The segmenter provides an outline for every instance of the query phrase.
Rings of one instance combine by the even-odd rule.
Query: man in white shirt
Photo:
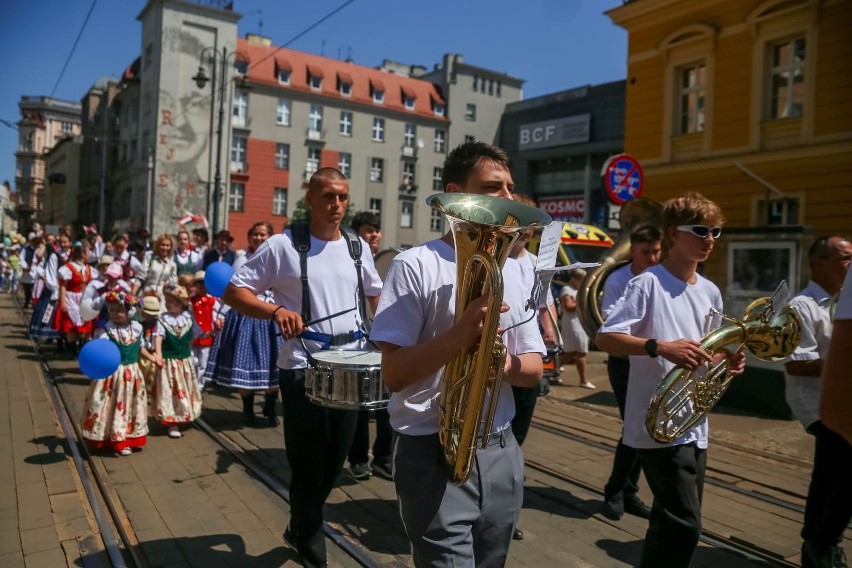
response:
[[[523,499],[523,456],[510,428],[514,407],[510,385],[535,386],[541,376],[544,347],[535,319],[507,331],[504,337],[508,353],[488,447],[478,448],[472,473],[465,483],[456,486],[450,479],[438,435],[438,410],[444,366],[457,354],[480,341],[491,342],[494,338],[482,337],[482,326],[490,301],[487,294],[470,302],[457,323],[454,314],[457,267],[452,233],[400,253],[392,262],[371,336],[382,349],[382,378],[393,393],[388,408],[395,433],[393,471],[403,523],[411,545],[415,566],[503,566]],[[514,188],[505,151],[482,142],[468,142],[451,151],[444,164],[443,181],[445,191],[481,194],[511,199]],[[523,288],[519,263],[510,257],[503,268],[505,312],[499,321],[503,329],[526,319],[525,305],[530,291]]]
[[[339,228],[349,201],[349,186],[346,177],[334,168],[322,168],[310,177],[306,198],[310,213],[309,248],[306,252],[307,290],[302,285],[301,258],[291,229],[271,237],[253,254],[232,278],[223,298],[226,303],[249,317],[276,320],[285,341],[278,358],[283,405],[285,447],[292,474],[290,488],[291,520],[284,534],[285,542],[297,551],[303,566],[326,566],[327,558],[323,528],[322,507],[333,487],[348,453],[355,427],[357,412],[320,407],[306,399],[305,374],[309,356],[303,345],[312,353],[331,346],[345,350],[362,349],[365,345],[364,325],[366,317],[360,309],[357,267],[350,254],[350,244]],[[364,294],[373,310],[377,308],[381,285],[368,245],[360,240],[361,276]],[[275,303],[264,302],[256,296],[270,290]],[[302,315],[311,320],[336,316],[307,326]],[[299,338],[304,333],[314,339]]]
[[[785,363],[786,387],[786,399],[796,417],[815,439],[814,463],[811,482],[806,503],[803,528],[802,563],[803,568],[846,565],[836,563],[843,553],[839,545],[852,515],[852,489],[849,478],[852,453],[850,446],[842,437],[825,427],[819,419],[820,378],[832,335],[834,302],[840,291],[852,257],[852,244],[844,236],[834,235],[817,239],[809,250],[811,277],[806,287],[789,302],[798,314],[802,324],[802,332],[799,346]]]
[[[637,451],[624,443],[620,437],[616,448],[610,477],[604,489],[604,515],[616,521],[626,512],[644,518],[649,518],[650,509],[638,496],[638,482],[641,469]],[[648,268],[657,264],[660,260],[662,233],[658,227],[648,224],[644,224],[635,228],[630,235],[630,262],[611,273],[605,280],[602,303],[602,313],[605,319],[623,295],[630,280]],[[630,368],[629,358],[609,354],[607,361],[608,376],[615,398],[623,421]]]
[[[630,370],[624,420],[623,442],[638,450],[641,465],[654,497],[639,568],[688,568],[701,534],[701,506],[706,458],[708,428],[706,415],[679,438],[668,444],[657,443],[646,431],[645,418],[652,395],[666,374],[676,366],[693,370],[712,358],[699,347],[699,340],[708,332],[710,309],[722,310],[721,293],[715,285],[697,272],[698,265],[707,260],[719,236],[724,219],[720,207],[698,193],[689,193],[664,204],[663,235],[669,245],[667,258],[660,264],[649,268],[629,282],[623,299],[615,305],[596,337],[597,347],[611,354],[630,357]],[[739,375],[744,371],[745,354],[739,353],[731,356],[729,367],[732,374]]]

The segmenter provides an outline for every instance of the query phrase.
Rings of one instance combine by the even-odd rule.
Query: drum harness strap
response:
[[[305,330],[299,335],[304,347],[304,339],[316,341],[321,343],[321,350],[326,350],[332,347],[338,347],[369,336],[369,321],[366,316],[366,301],[363,287],[361,254],[362,248],[360,239],[353,229],[347,226],[340,226],[340,230],[346,241],[349,253],[355,264],[357,279],[357,285],[359,302],[357,307],[359,311],[364,329],[333,335]],[[352,311],[357,308],[352,308],[311,322],[311,309],[307,265],[308,253],[310,249],[310,236],[307,223],[297,223],[290,226],[293,242],[300,258],[300,277],[302,288],[302,307],[301,316],[304,322],[313,323],[318,323]],[[309,351],[305,348],[309,362],[316,363],[310,355]]]

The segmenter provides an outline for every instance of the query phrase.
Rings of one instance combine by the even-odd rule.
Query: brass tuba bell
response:
[[[460,193],[446,193],[430,196],[425,202],[445,215],[453,234],[457,268],[455,321],[459,320],[470,302],[487,293],[490,298],[480,341],[455,355],[445,367],[439,408],[439,436],[452,483],[462,484],[469,478],[474,462],[478,439],[482,431],[482,447],[487,446],[499,394],[507,349],[497,334],[503,297],[503,280],[501,270],[513,246],[526,230],[542,228],[550,222],[550,217],[541,210],[506,199],[483,195]],[[488,412],[483,419],[483,409],[487,399],[489,403]]]
[[[652,398],[645,422],[647,431],[655,441],[668,444],[681,436],[712,409],[726,391],[733,377],[729,372],[727,356],[715,365],[708,362],[692,372],[682,368],[672,369],[661,382]],[[700,348],[711,355],[736,353],[746,348],[755,356],[766,361],[777,361],[788,357],[799,345],[801,334],[801,322],[794,309],[785,303],[776,311],[772,297],[763,297],[754,301],[746,307],[742,322],[728,316],[721,316],[731,323],[707,334],[700,343]]]

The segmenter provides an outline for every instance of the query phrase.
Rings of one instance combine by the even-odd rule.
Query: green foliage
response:
[[[293,223],[301,222],[310,223],[310,211],[307,205],[306,199],[303,196],[297,203],[290,220]],[[350,202],[347,207],[345,214],[341,222],[342,225],[350,225],[355,214],[355,209],[353,203]]]

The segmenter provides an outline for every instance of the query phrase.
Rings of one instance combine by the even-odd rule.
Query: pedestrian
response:
[[[197,227],[192,230],[192,245],[193,249],[198,255],[202,264],[197,267],[197,271],[203,269],[203,258],[209,247],[209,231],[203,227]]]
[[[203,390],[205,382],[204,375],[207,365],[210,351],[214,341],[215,321],[219,308],[219,301],[207,292],[204,281],[205,271],[199,271],[195,273],[190,299],[192,306],[193,318],[203,334],[194,338],[192,344],[193,357],[196,365],[199,389]]]
[[[138,364],[140,356],[147,357],[152,356],[142,344],[142,325],[131,319],[131,312],[139,302],[138,298],[123,291],[111,291],[104,297],[109,314],[109,323],[97,332],[97,337],[107,339],[117,346],[121,355],[120,363],[113,375],[101,380],[92,380],[85,400],[82,421],[82,435],[88,447],[116,452],[123,456],[131,455],[133,449],[139,449],[146,444],[148,430],[147,419],[148,402],[145,381]]]
[[[393,458],[393,476],[399,502],[399,510],[416,566],[504,566],[523,500],[523,455],[510,427],[514,409],[510,385],[536,387],[543,371],[542,360],[546,350],[534,320],[512,327],[526,319],[525,309],[530,290],[524,289],[518,261],[508,258],[502,271],[504,287],[503,302],[509,309],[500,318],[500,325],[508,329],[503,338],[508,350],[488,446],[478,449],[469,479],[457,486],[449,476],[438,434],[438,410],[444,366],[455,356],[480,341],[493,344],[495,338],[482,336],[482,325],[490,298],[487,294],[471,301],[456,323],[454,311],[458,271],[452,231],[441,237],[404,251],[393,259],[370,336],[382,349],[382,379],[392,392],[388,408],[395,435]],[[444,161],[442,182],[446,193],[462,192],[511,199],[514,188],[508,155],[501,149],[482,142],[467,142],[454,149]]]
[[[193,338],[203,333],[193,320],[190,310],[191,304],[186,289],[180,286],[164,288],[165,304],[165,311],[158,320],[155,342],[156,355],[159,372],[155,374],[154,386],[151,401],[154,418],[168,427],[168,435],[172,438],[182,437],[179,426],[190,423],[200,416],[202,405],[202,400],[191,350]]]
[[[297,552],[304,566],[325,566],[327,562],[322,508],[341,471],[350,446],[357,416],[355,412],[318,406],[306,398],[305,373],[310,353],[329,347],[345,350],[365,348],[366,300],[374,310],[382,287],[369,251],[351,230],[340,227],[349,199],[349,182],[337,169],[325,167],[314,173],[309,180],[306,199],[310,215],[309,225],[292,226],[285,233],[271,236],[234,275],[223,299],[235,309],[250,317],[275,321],[285,340],[278,362],[283,400],[284,433],[287,457],[291,468],[291,518],[283,539]],[[271,290],[274,304],[257,298],[266,290]],[[309,325],[313,318],[324,320]]]
[[[67,235],[61,234],[56,241],[57,245],[56,249],[52,246],[46,247],[42,277],[43,283],[42,290],[32,316],[30,324],[30,335],[40,339],[57,339],[58,351],[64,350],[64,335],[57,331],[54,325],[59,297],[59,284],[57,278],[58,269],[68,261],[71,244],[70,239]]]
[[[89,256],[89,244],[85,241],[77,241],[71,249],[68,261],[57,272],[57,281],[59,285],[58,313],[55,322],[55,329],[64,334],[67,344],[73,348],[76,354],[84,343],[90,339],[93,331],[93,322],[84,320],[80,313],[80,305],[84,290],[95,274],[90,265],[86,262]]]
[[[818,238],[809,249],[810,279],[806,287],[790,300],[789,304],[799,316],[802,331],[799,345],[785,363],[786,399],[795,416],[815,441],[814,461],[811,480],[805,505],[804,522],[801,533],[803,541],[801,555],[803,568],[819,568],[846,564],[841,546],[845,529],[852,516],[852,489],[849,465],[852,461],[852,446],[841,436],[824,425],[819,417],[820,379],[828,352],[833,328],[833,311],[852,258],[852,244],[845,236],[833,235]]]
[[[623,443],[621,436],[616,447],[610,476],[604,488],[604,515],[613,520],[619,520],[625,512],[644,518],[649,518],[650,508],[638,496],[638,483],[641,470],[637,450]],[[656,225],[642,224],[633,229],[630,235],[630,262],[614,271],[605,279],[601,313],[606,318],[623,295],[630,280],[659,262],[661,253],[662,233]],[[607,357],[607,371],[610,382],[623,422],[630,368],[629,358],[611,354]]]
[[[30,232],[27,243],[22,247],[20,256],[21,272],[22,270],[20,281],[24,295],[23,310],[33,306],[33,287],[35,282],[35,278],[31,268],[36,261],[34,257],[42,244],[42,240],[34,232]]]
[[[569,283],[560,290],[560,302],[563,310],[562,323],[562,334],[564,358],[564,363],[576,365],[580,381],[579,386],[588,389],[596,389],[595,385],[588,380],[586,373],[587,355],[589,351],[589,337],[580,322],[578,307],[576,299],[579,288],[587,272],[581,268],[575,268],[569,271]]]
[[[282,341],[277,324],[272,320],[249,317],[224,304],[214,324],[222,330],[216,337],[205,372],[207,378],[224,387],[237,389],[241,398],[244,424],[252,425],[256,423],[254,404],[256,393],[264,396],[263,414],[269,426],[276,427],[280,424],[276,409],[279,392],[279,375],[277,361]],[[272,225],[267,222],[257,222],[248,231],[248,247],[242,254],[238,254],[234,266],[235,273],[254,256],[259,248],[273,233]],[[272,291],[263,290],[256,297],[263,302],[274,303]]]
[[[142,286],[143,294],[156,293],[164,301],[163,290],[167,287],[175,287],[177,283],[177,266],[173,257],[174,241],[172,235],[164,234],[157,238],[154,244],[154,251],[145,270],[145,277]]]
[[[373,474],[388,480],[392,480],[392,467],[391,446],[393,431],[390,425],[388,412],[386,408],[378,408],[372,411],[368,410],[359,410],[355,433],[348,456],[350,476],[356,480],[367,480]],[[350,225],[360,238],[364,240],[369,247],[372,258],[377,254],[381,245],[382,236],[381,229],[381,220],[378,214],[370,211],[356,213]],[[376,429],[376,437],[372,446],[373,459],[369,464],[369,418],[371,411],[375,417]]]
[[[641,465],[654,497],[640,562],[640,568],[660,567],[683,568],[689,567],[701,533],[701,505],[707,456],[708,428],[706,415],[676,440],[663,444],[650,437],[645,426],[645,418],[652,395],[668,372],[677,366],[694,370],[712,358],[699,347],[699,341],[710,329],[711,313],[722,312],[722,296],[717,286],[697,272],[699,264],[707,261],[721,233],[724,218],[718,205],[698,193],[688,193],[664,204],[662,231],[668,246],[668,254],[661,264],[648,268],[629,282],[623,298],[614,307],[596,336],[596,345],[608,354],[630,355],[630,370],[624,420],[623,442],[638,450]],[[744,372],[745,356],[741,351],[729,356],[729,371],[736,376]],[[711,362],[718,363],[724,356],[720,354]]]
[[[235,252],[231,249],[231,245],[233,238],[228,230],[221,230],[214,237],[214,246],[204,254],[202,265],[202,270],[207,270],[210,264],[217,262],[224,262],[232,266],[236,258]]]
[[[190,235],[188,231],[184,230],[180,230],[177,234],[177,244],[174,253],[174,259],[176,266],[176,274],[179,276],[186,274],[192,276],[198,271],[202,260],[200,255],[193,249],[190,243]]]

